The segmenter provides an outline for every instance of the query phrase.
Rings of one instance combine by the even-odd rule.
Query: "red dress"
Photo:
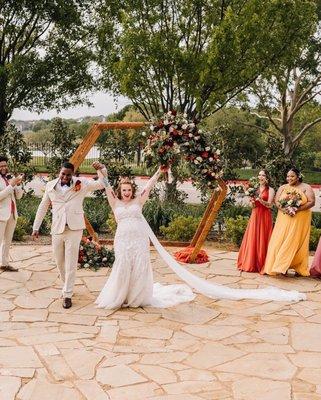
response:
[[[258,201],[255,201],[255,206],[252,211],[242,242],[239,252],[237,263],[237,269],[248,272],[261,272],[264,266],[269,241],[272,231],[272,215],[271,210]],[[267,201],[269,196],[269,187],[265,187],[262,192],[261,196],[262,200]]]

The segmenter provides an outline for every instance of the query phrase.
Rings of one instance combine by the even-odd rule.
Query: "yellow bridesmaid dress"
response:
[[[309,276],[308,262],[309,250],[309,243],[311,223],[311,209],[300,211],[292,217],[279,210],[271,238],[269,244],[263,273],[271,275],[285,274],[289,268],[294,269],[300,276]],[[286,185],[281,193],[280,200],[284,197],[287,189],[294,189],[292,186]],[[302,196],[302,205],[307,202],[307,197],[301,190],[296,189]]]

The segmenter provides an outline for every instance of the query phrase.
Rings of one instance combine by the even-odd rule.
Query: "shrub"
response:
[[[109,250],[106,246],[103,246],[93,241],[89,238],[86,237],[81,240],[78,259],[79,268],[88,268],[92,269],[97,270],[104,267],[112,267],[115,258],[113,250]]]
[[[161,226],[160,231],[167,239],[174,240],[179,240],[186,241],[190,240],[193,236],[196,230],[200,220],[201,219],[190,216],[178,216],[170,222],[168,226]]]
[[[143,209],[143,213],[147,221],[151,227],[155,234],[160,234],[160,226],[168,226],[171,221],[178,216],[191,216],[197,218],[202,216],[204,212],[205,208],[205,204],[181,204],[166,202],[161,202],[157,197],[151,199],[145,204]]]
[[[24,236],[27,235],[28,231],[28,221],[25,217],[21,216],[19,216],[17,220],[17,222],[14,233],[13,238],[13,240],[18,241],[22,241],[24,240]]]
[[[240,215],[235,218],[228,218],[224,221],[225,225],[225,239],[239,246],[240,246],[243,237],[247,226],[248,220],[249,218]]]
[[[101,232],[106,231],[107,228],[106,223],[110,212],[110,208],[105,198],[97,198],[87,197],[84,201],[84,211],[86,216],[91,224],[93,228],[96,232]]]
[[[32,227],[41,198],[37,197],[32,194],[28,193],[28,194],[24,195],[21,199],[17,201],[17,206],[18,214],[23,217],[27,220],[26,228],[26,234],[32,234]],[[47,235],[50,233],[51,225],[51,213],[52,212],[48,211],[41,225],[40,229],[40,233]]]
[[[321,212],[312,212],[312,225],[317,228],[320,229],[321,229]]]
[[[110,233],[115,234],[117,226],[117,223],[113,214],[111,214],[107,220],[107,231]]]
[[[309,248],[311,251],[315,251],[318,245],[319,240],[321,235],[321,229],[319,229],[313,226],[311,226],[311,232],[310,237]]]

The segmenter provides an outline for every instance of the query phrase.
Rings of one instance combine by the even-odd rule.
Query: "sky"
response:
[[[58,116],[62,118],[73,118],[75,119],[87,116],[107,115],[111,113],[116,112],[123,108],[126,105],[130,103],[130,101],[124,97],[120,97],[115,100],[111,95],[101,92],[95,92],[90,98],[91,102],[93,103],[93,107],[81,106],[66,109],[62,111],[58,114],[56,110],[49,110],[45,112],[39,114],[20,109],[15,109],[13,113],[12,119],[21,120],[28,120],[51,119]]]

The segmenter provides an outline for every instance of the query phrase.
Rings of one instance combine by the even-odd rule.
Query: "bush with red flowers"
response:
[[[105,246],[103,246],[93,241],[91,237],[83,237],[80,244],[78,260],[79,268],[90,268],[96,270],[105,267],[112,267],[114,260],[114,251],[109,249]]]
[[[177,113],[176,111],[170,111],[164,115],[162,119],[152,124],[150,127],[151,132],[144,150],[146,159],[151,162],[160,164],[167,167],[178,161],[182,155],[188,162],[194,181],[206,182],[207,187],[212,188],[216,186],[215,181],[223,175],[220,150],[208,143],[204,134],[198,127],[196,121],[188,121],[185,115]]]

